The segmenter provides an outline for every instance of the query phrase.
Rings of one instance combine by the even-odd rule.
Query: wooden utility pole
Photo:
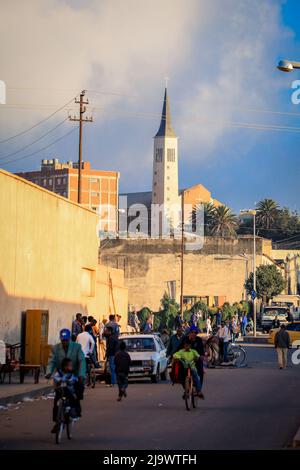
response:
[[[79,122],[79,145],[78,168],[78,198],[77,200],[80,205],[82,201],[81,192],[81,182],[82,160],[82,140],[83,122],[93,122],[92,117],[83,117],[83,115],[86,111],[86,106],[84,106],[89,104],[88,100],[84,100],[85,90],[80,93],[80,100],[75,99],[75,103],[79,105],[79,119],[75,116],[69,116],[70,121],[74,121]]]
[[[181,209],[181,269],[180,284],[181,288],[180,303],[180,311],[182,319],[184,318],[183,305],[183,292],[184,272],[184,192],[182,192]]]

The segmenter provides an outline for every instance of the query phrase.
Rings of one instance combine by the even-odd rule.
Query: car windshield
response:
[[[263,315],[270,316],[282,315],[286,315],[286,310],[282,308],[271,308],[269,309],[265,309],[263,313]]]
[[[127,339],[122,339],[126,344],[126,346],[127,350],[132,352],[135,351],[155,351],[155,346],[153,338],[125,338]]]

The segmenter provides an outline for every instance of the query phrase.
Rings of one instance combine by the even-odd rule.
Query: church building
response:
[[[167,88],[165,88],[161,119],[159,128],[154,138],[153,164],[152,185],[152,191],[120,194],[120,205],[121,211],[124,204],[124,198],[126,195],[126,210],[129,223],[135,221],[137,225],[137,231],[139,231],[139,210],[136,214],[130,211],[130,207],[134,205],[141,204],[147,208],[148,214],[148,233],[154,237],[161,236],[165,233],[164,228],[164,223],[166,223],[174,229],[178,228],[180,224],[182,197],[183,196],[184,204],[194,208],[195,206],[205,203],[211,203],[216,206],[223,205],[219,201],[213,198],[209,190],[201,184],[197,184],[191,187],[179,190],[178,179],[178,139],[172,126],[171,121],[170,105]],[[184,217],[186,222],[189,218],[190,214],[185,213]]]

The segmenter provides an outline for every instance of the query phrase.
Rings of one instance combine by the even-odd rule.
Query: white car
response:
[[[167,360],[166,349],[159,335],[155,334],[138,334],[140,333],[130,334],[125,333],[120,335],[119,341],[124,341],[126,344],[126,350],[129,354],[132,362],[130,369],[129,377],[149,377],[153,383],[157,383],[160,380],[166,380],[167,364]]]

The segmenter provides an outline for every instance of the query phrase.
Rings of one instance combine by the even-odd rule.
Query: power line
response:
[[[15,151],[4,156],[0,156],[0,160],[4,160],[10,157],[15,155],[20,152],[35,144],[37,142],[41,140],[59,127],[67,120],[68,120],[68,117],[66,118],[60,122],[55,126],[44,134],[32,142],[22,147]]]
[[[56,114],[60,111],[62,110],[68,105],[73,102],[76,97],[70,100],[62,106],[45,118],[41,120],[32,126],[8,138],[1,140],[0,143],[1,144],[5,143],[12,140],[13,139],[25,134],[33,129],[37,127],[43,123],[47,121]]]
[[[47,149],[59,141],[66,137],[72,133],[77,130],[75,127],[68,132],[57,139],[46,146],[35,151],[31,153],[8,162],[5,162],[1,165],[8,165],[17,161],[19,161],[30,157],[42,151]]]

